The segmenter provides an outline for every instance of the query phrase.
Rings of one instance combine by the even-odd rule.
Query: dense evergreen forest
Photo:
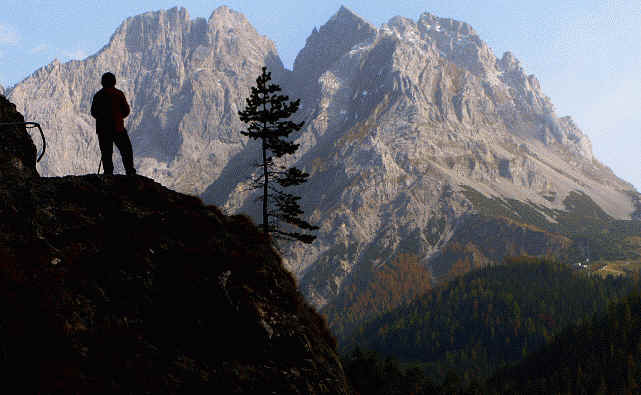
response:
[[[393,372],[393,362],[378,360],[371,354],[360,352],[350,353],[356,346],[397,358],[405,365],[414,364],[430,383],[451,385],[458,380],[466,385],[488,377],[499,368],[518,361],[549,342],[566,327],[589,320],[596,313],[605,313],[608,304],[629,294],[639,281],[623,277],[603,279],[555,262],[531,258],[511,258],[503,265],[487,267],[460,277],[423,295],[413,302],[375,319],[358,329],[348,338],[339,338],[342,350],[347,353],[346,366],[357,370],[367,370],[363,365]],[[412,372],[414,379],[403,378],[406,381],[419,381],[416,370]]]
[[[500,370],[488,383],[487,391],[506,393],[546,393],[605,394],[637,394],[641,392],[641,295],[637,289],[630,295],[608,309],[607,314],[595,317],[581,325],[573,325],[567,328],[549,344],[526,358],[516,366]]]

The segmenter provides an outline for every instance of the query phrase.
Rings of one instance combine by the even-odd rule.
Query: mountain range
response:
[[[257,197],[246,189],[258,156],[257,145],[239,134],[243,127],[237,116],[263,64],[290,97],[302,99],[297,118],[306,124],[296,139],[301,148],[287,161],[310,173],[309,181],[298,189],[308,222],[321,226],[313,245],[282,245],[281,251],[306,297],[317,307],[334,308],[334,320],[348,312],[359,292],[344,293],[345,289],[365,290],[381,270],[410,267],[425,273],[428,282],[438,282],[482,265],[499,262],[507,255],[552,255],[568,259],[637,259],[641,246],[639,193],[594,157],[589,139],[569,117],[560,117],[539,83],[509,51],[498,58],[469,24],[424,13],[414,20],[396,16],[378,28],[343,6],[322,27],[313,30],[289,71],[283,65],[271,40],[258,34],[242,14],[221,6],[207,19],[191,19],[183,7],[147,13],[126,19],[100,51],[84,60],[46,65],[5,93],[27,119],[43,124],[49,148],[38,169],[45,176],[94,173],[98,167],[99,154],[89,107],[103,72],[113,70],[133,109],[127,121],[139,172],[177,191],[196,195],[230,213],[242,212],[258,219]]]

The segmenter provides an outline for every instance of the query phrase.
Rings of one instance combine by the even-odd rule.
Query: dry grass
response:
[[[639,260],[629,260],[607,261],[598,261],[594,263],[595,269],[593,273],[605,278],[609,275],[616,276],[624,276],[631,275],[635,273],[641,273],[641,259]]]

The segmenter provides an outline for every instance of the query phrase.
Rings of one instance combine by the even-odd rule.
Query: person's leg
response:
[[[101,153],[102,163],[104,170],[104,174],[113,174],[113,164],[112,160],[113,146],[113,138],[111,133],[107,132],[102,132],[98,134],[99,145]]]
[[[126,172],[127,175],[135,175],[136,173],[133,162],[133,154],[132,145],[129,137],[127,131],[114,133],[114,141],[118,149],[119,149]]]

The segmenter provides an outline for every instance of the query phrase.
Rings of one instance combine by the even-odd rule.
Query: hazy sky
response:
[[[520,1],[508,0],[345,0],[341,1],[273,0],[231,0],[224,2],[209,0],[107,0],[2,0],[4,5],[0,18],[0,85],[12,85],[55,58],[60,60],[81,59],[98,51],[125,18],[147,11],[170,8],[177,5],[185,7],[192,18],[207,17],[220,5],[226,5],[245,14],[259,32],[274,40],[285,65],[289,68],[314,26],[321,27],[343,4],[377,26],[398,15],[416,19],[423,11],[468,22],[499,56],[509,49],[519,58],[527,73],[535,74],[541,83],[543,91],[553,100],[559,116],[571,115],[579,126],[591,139],[596,157],[614,170],[616,174],[641,189],[641,4],[638,0],[553,0]]]

